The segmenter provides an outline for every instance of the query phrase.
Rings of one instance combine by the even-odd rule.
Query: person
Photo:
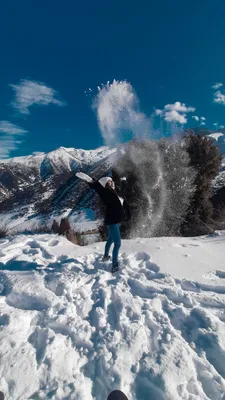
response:
[[[97,192],[105,205],[106,206],[105,217],[104,221],[107,227],[108,235],[105,247],[105,253],[104,251],[103,261],[109,260],[110,258],[109,252],[112,244],[114,243],[114,246],[112,254],[112,272],[115,272],[119,270],[119,263],[118,259],[119,251],[121,244],[120,226],[119,225],[125,218],[130,219],[130,212],[128,204],[125,198],[120,196],[116,191],[114,182],[112,178],[108,176],[102,177],[99,181],[92,179],[89,175],[79,172],[75,174],[79,178],[84,180],[88,182],[89,186]]]

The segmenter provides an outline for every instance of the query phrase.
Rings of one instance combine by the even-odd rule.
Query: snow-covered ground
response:
[[[33,205],[27,206],[27,214],[22,216],[20,215],[21,211],[24,207],[21,208],[16,211],[5,213],[0,214],[0,226],[6,227],[10,235],[20,234],[26,232],[31,232],[37,229],[40,229],[47,226],[50,230],[52,226],[54,220],[60,224],[62,218],[68,218],[71,228],[76,232],[87,232],[93,230],[98,229],[99,225],[103,224],[103,220],[95,219],[95,215],[93,211],[88,208],[82,208],[81,206],[79,212],[71,213],[72,209],[68,208],[68,209],[60,213],[50,214],[48,218],[44,218],[41,214],[34,214]]]
[[[122,242],[121,255],[121,271],[114,276],[110,273],[110,263],[101,263],[104,242],[84,247],[75,246],[64,238],[53,235],[19,236],[0,240],[0,388],[10,400],[43,399],[106,400],[109,393],[115,389],[122,389],[130,400],[176,400],[225,399],[225,232],[219,232],[213,236],[197,238],[161,238],[128,240]]]

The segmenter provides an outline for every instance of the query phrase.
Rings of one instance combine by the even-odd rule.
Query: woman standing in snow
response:
[[[125,217],[130,218],[130,212],[128,204],[126,200],[117,194],[115,188],[115,184],[111,177],[103,177],[98,181],[93,179],[89,176],[81,172],[75,174],[77,177],[84,180],[88,182],[89,186],[97,192],[102,200],[106,207],[105,218],[105,223],[107,227],[108,231],[108,236],[107,241],[105,247],[105,252],[103,258],[103,262],[110,259],[109,253],[111,245],[114,243],[114,246],[112,256],[112,272],[115,272],[119,270],[118,254],[121,244],[120,228],[119,225]]]

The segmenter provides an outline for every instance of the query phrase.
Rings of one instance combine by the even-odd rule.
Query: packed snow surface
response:
[[[115,389],[122,389],[130,400],[176,400],[225,399],[225,232],[219,232],[214,235],[197,238],[164,238],[123,240],[121,251],[121,270],[115,275],[110,274],[110,262],[102,263],[101,259],[105,243],[97,243],[84,247],[75,246],[64,238],[53,235],[23,235],[0,240],[0,389],[9,400],[43,399],[106,400],[109,393]]]

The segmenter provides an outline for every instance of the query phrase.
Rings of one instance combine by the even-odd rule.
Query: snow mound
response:
[[[110,274],[110,263],[100,262],[105,243],[98,243],[91,246],[79,247],[58,236],[50,235],[19,236],[0,240],[0,388],[5,394],[7,399],[45,399],[106,400],[109,393],[115,389],[122,389],[131,400],[225,399],[225,393],[225,266],[224,249],[225,233],[221,232],[214,236],[195,238],[172,238],[140,239],[123,241],[121,252],[121,270],[115,275]]]

